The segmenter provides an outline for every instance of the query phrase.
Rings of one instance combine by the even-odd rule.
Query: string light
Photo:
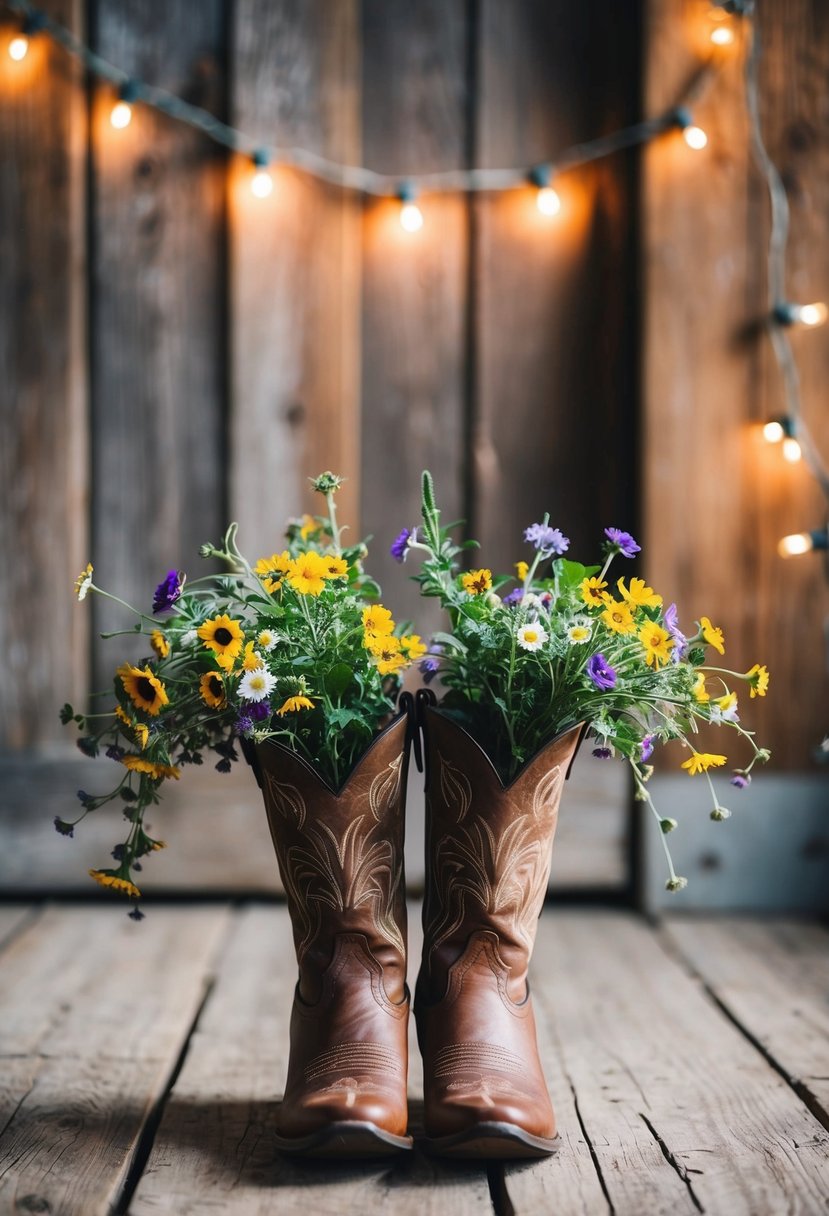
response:
[[[687,107],[681,106],[674,109],[672,116],[673,124],[679,127],[686,145],[693,150],[702,150],[708,145],[708,136],[702,128],[694,123],[692,113]]]
[[[822,529],[808,532],[795,533],[782,537],[778,543],[777,550],[779,555],[784,558],[799,556],[815,550],[829,551],[829,530]]]
[[[782,442],[782,453],[785,460],[790,463],[798,463],[802,458],[802,449],[800,444],[794,436],[786,436]]]
[[[21,24],[20,33],[12,37],[8,45],[8,55],[15,62],[21,62],[27,55],[29,50],[31,37],[45,27],[45,18],[39,12],[32,12],[25,17]]]
[[[724,47],[732,45],[735,40],[735,31],[728,25],[721,25],[714,28],[710,34],[710,40],[713,45],[720,47]]]
[[[13,61],[18,62],[22,61],[28,53],[29,45],[29,40],[24,33],[12,38],[8,46],[8,52],[9,56]]]
[[[763,435],[766,441],[773,445],[782,442],[782,455],[790,463],[797,463],[802,457],[802,450],[795,433],[795,422],[791,417],[786,416],[770,420],[763,426]]]
[[[132,104],[138,96],[138,88],[135,82],[128,81],[121,86],[117,100],[110,113],[110,123],[115,130],[123,130],[130,124],[133,116]]]
[[[253,154],[251,158],[255,171],[251,179],[251,192],[257,199],[265,199],[272,194],[274,187],[273,179],[269,170],[270,161],[266,152],[259,150]]]
[[[829,316],[829,309],[823,301],[804,304],[797,304],[789,302],[782,302],[775,305],[772,315],[774,321],[783,326],[802,326],[808,328],[815,328],[824,324]]]
[[[559,194],[551,185],[552,177],[552,165],[544,164],[533,167],[528,175],[529,181],[537,188],[536,199],[536,205],[539,213],[547,217],[555,217],[561,211],[561,200]]]
[[[776,419],[772,419],[763,426],[763,434],[764,438],[768,443],[773,444],[779,443],[784,437],[786,433],[785,424],[787,420]]]
[[[406,182],[401,185],[398,190],[398,197],[401,202],[400,217],[400,224],[405,231],[412,233],[419,231],[423,226],[424,221],[422,213],[415,200],[417,196],[416,190],[412,183]]]

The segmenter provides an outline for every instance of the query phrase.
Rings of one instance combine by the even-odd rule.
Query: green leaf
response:
[[[467,652],[467,647],[454,635],[442,631],[438,631],[431,636],[433,642],[456,650],[465,655]]]
[[[322,678],[321,683],[326,694],[333,699],[339,699],[354,679],[353,669],[346,662],[341,662],[334,665]]]
[[[372,729],[359,712],[344,707],[340,707],[326,712],[325,718],[328,725],[343,730],[350,726],[356,726],[362,731],[369,734],[373,733]]]

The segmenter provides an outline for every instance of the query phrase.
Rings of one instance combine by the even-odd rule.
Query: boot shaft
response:
[[[321,996],[321,978],[343,937],[361,937],[381,971],[384,990],[390,1002],[401,1001],[405,990],[406,952],[406,914],[403,857],[409,714],[402,713],[376,737],[338,792],[331,789],[302,757],[271,740],[255,745],[256,771],[263,793],[269,825],[290,912],[299,969],[299,995],[311,1005]]]

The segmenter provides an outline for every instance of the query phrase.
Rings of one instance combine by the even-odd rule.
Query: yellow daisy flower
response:
[[[325,562],[321,555],[313,551],[298,555],[292,562],[287,573],[288,581],[292,588],[303,595],[317,596],[325,589]]]
[[[362,622],[367,644],[367,639],[386,636],[393,634],[394,624],[391,612],[380,604],[375,604],[362,609]]]
[[[617,583],[621,597],[635,607],[641,606],[658,607],[663,603],[662,597],[654,592],[652,588],[646,585],[645,580],[631,576],[627,589],[625,585],[624,578],[620,577]]]
[[[698,672],[692,689],[692,694],[694,698],[698,703],[703,704],[710,701],[710,696],[706,690],[705,676],[703,672]]]
[[[461,576],[461,582],[464,589],[469,595],[474,596],[483,594],[490,590],[492,586],[492,575],[489,569],[482,568],[470,571]]]
[[[640,630],[638,636],[645,650],[646,665],[659,669],[661,665],[669,661],[674,642],[669,633],[655,622],[647,621]]]
[[[154,779],[170,778],[178,780],[180,776],[180,769],[175,766],[162,764],[136,755],[128,754],[122,758],[122,764],[131,771],[147,774]]]
[[[723,633],[721,629],[712,625],[710,621],[707,617],[703,616],[700,621],[700,626],[704,640],[714,648],[722,656],[725,650]]]
[[[79,575],[75,581],[74,586],[75,593],[79,602],[83,601],[87,595],[92,583],[93,565],[89,562],[85,568]]]
[[[154,630],[150,635],[150,642],[152,647],[159,659],[164,659],[169,655],[170,647],[168,640],[160,630]]]
[[[324,572],[323,577],[329,580],[342,578],[347,576],[348,570],[348,563],[342,558],[334,556],[324,556],[323,559]]]
[[[280,718],[288,713],[298,712],[304,709],[314,709],[313,701],[308,696],[296,695],[287,698],[279,710],[275,711]]]
[[[709,768],[722,766],[727,762],[727,758],[722,755],[706,753],[694,753],[689,759],[682,763],[681,767],[689,772],[689,775],[693,775],[703,772],[707,772]]]
[[[393,635],[376,636],[366,635],[364,639],[364,645],[372,654],[377,655],[384,651],[399,653],[401,649],[401,639]]]
[[[755,664],[746,675],[750,685],[750,695],[752,699],[756,696],[764,697],[768,688],[770,676],[766,666]]]
[[[322,526],[318,520],[307,513],[303,515],[299,531],[301,539],[305,541],[316,534],[321,530]]]
[[[400,637],[400,647],[411,662],[419,658],[427,652],[427,647],[422,641],[420,635],[413,634]]]
[[[369,648],[372,655],[376,662],[377,668],[381,675],[388,675],[397,672],[406,667],[408,658],[401,652],[400,640],[392,635],[382,638],[372,639]]]
[[[633,607],[625,601],[616,601],[611,599],[606,602],[604,610],[601,614],[600,618],[605,625],[614,632],[624,635],[637,631],[633,615]]]
[[[215,655],[215,663],[221,668],[224,673],[228,674],[232,672],[235,665],[236,659],[233,654],[229,653]]]
[[[281,576],[288,572],[292,560],[289,552],[285,550],[280,554],[273,554],[270,558],[259,558],[254,567],[254,572],[262,579],[265,590],[272,595],[282,587],[282,577],[273,578],[274,574]]]
[[[202,699],[209,708],[222,709],[226,706],[226,696],[222,673],[215,671],[203,674],[200,678],[199,691]]]
[[[141,893],[135,884],[128,880],[123,878],[111,871],[90,869],[89,874],[94,880],[103,886],[112,888],[123,892],[133,898],[140,898]]]
[[[606,591],[607,583],[603,580],[593,577],[583,579],[579,586],[583,602],[592,607],[601,607],[611,598]]]
[[[261,655],[254,648],[255,644],[252,640],[245,644],[244,655],[242,663],[242,668],[247,671],[254,670],[258,667],[263,665],[263,660]]]
[[[206,621],[198,628],[197,635],[203,642],[205,646],[221,656],[227,656],[234,659],[240,654],[244,640],[244,633],[239,622],[231,618],[227,614],[222,614]]]
[[[515,562],[516,577],[518,581],[523,583],[527,576],[529,569],[528,563],[524,561]]]
[[[169,701],[164,685],[153,673],[149,667],[142,669],[127,663],[117,669],[116,673],[120,678],[125,691],[135,706],[152,716],[156,716]]]

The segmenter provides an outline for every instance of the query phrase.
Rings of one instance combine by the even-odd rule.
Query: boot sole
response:
[[[435,1156],[474,1159],[537,1159],[555,1154],[561,1146],[561,1140],[558,1136],[552,1139],[535,1136],[516,1125],[503,1122],[488,1122],[444,1137],[426,1138],[423,1143],[426,1151]]]
[[[296,1138],[274,1135],[275,1145],[280,1152],[296,1156],[324,1158],[358,1158],[384,1157],[413,1149],[412,1136],[398,1136],[388,1132],[370,1122],[343,1121],[334,1123],[306,1136]]]

